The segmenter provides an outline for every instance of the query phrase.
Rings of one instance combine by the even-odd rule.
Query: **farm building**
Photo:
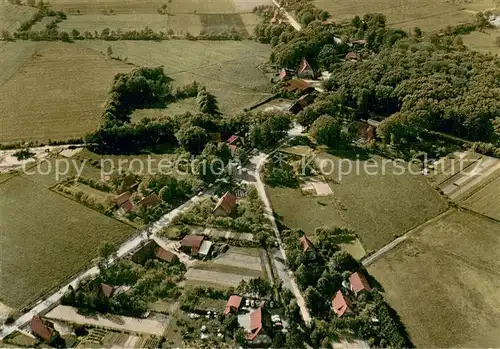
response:
[[[271,316],[268,311],[264,307],[264,302],[261,302],[258,308],[250,314],[250,331],[247,336],[247,340],[251,342],[255,345],[260,345],[266,343],[270,343],[271,341],[269,334],[272,328],[272,323]]]
[[[310,65],[304,57],[301,62],[297,72],[297,76],[301,78],[314,78],[314,72]]]
[[[162,202],[161,201],[161,200],[156,193],[152,193],[148,195],[140,200],[138,205],[142,207],[155,206]]]
[[[313,92],[315,90],[314,87],[310,86],[309,83],[303,80],[297,79],[292,79],[284,83],[284,89],[289,92],[294,93],[298,93],[305,94]]]
[[[316,96],[310,93],[302,96],[289,107],[288,111],[294,114],[298,113],[315,100]]]
[[[213,214],[217,216],[227,216],[231,214],[236,205],[237,197],[228,192],[226,192],[218,201],[214,209],[213,210]]]
[[[122,184],[122,189],[126,191],[127,190],[133,189],[139,185],[139,181],[137,180],[136,176],[132,175],[128,175],[124,177]]]
[[[130,200],[131,194],[130,192],[126,191],[117,196],[115,200],[116,204],[121,207],[124,204],[128,201]]]
[[[105,283],[101,283],[100,286],[100,290],[103,295],[107,298],[111,298],[113,295],[114,291],[114,287],[106,284]]]
[[[350,129],[354,135],[355,133],[357,137],[365,141],[370,141],[375,139],[376,137],[376,127],[375,127],[371,125],[366,122],[359,121],[355,121],[350,128]]]
[[[281,69],[279,74],[278,77],[278,81],[285,81],[289,76],[289,75],[286,69],[282,68],[284,69]]]
[[[369,284],[364,275],[357,272],[356,272],[352,274],[351,274],[349,278],[351,291],[355,293],[356,295],[361,292],[366,291],[371,291],[371,288]]]
[[[162,261],[169,262],[167,263],[172,263],[178,260],[178,256],[172,252],[164,249],[162,247],[158,247],[155,254],[156,258]]]
[[[201,243],[198,253],[201,257],[209,256],[212,249],[213,244],[211,241],[205,240]]]
[[[353,308],[352,303],[347,297],[343,295],[341,291],[339,289],[335,295],[332,301],[332,310],[336,313],[339,318],[345,315],[353,314]]]
[[[122,213],[123,214],[127,213],[133,210],[134,208],[134,206],[132,202],[131,201],[127,201],[121,205],[120,206],[120,210]]]
[[[223,313],[226,315],[232,313],[237,313],[241,304],[242,298],[241,296],[235,295],[231,295],[228,300]]]
[[[59,337],[59,333],[55,330],[54,325],[52,322],[41,318],[39,315],[34,315],[31,321],[31,328],[32,332],[36,337],[40,338],[45,342],[49,344],[55,341]]]
[[[230,145],[243,146],[245,143],[244,137],[239,136],[235,135],[230,136],[226,142],[226,143]]]
[[[181,250],[186,253],[191,254],[198,254],[199,251],[201,246],[204,239],[204,236],[196,235],[186,235],[181,242]]]

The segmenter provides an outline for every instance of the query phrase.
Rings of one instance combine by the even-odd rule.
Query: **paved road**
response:
[[[94,266],[79,274],[67,284],[51,295],[43,299],[32,309],[20,317],[11,325],[0,328],[0,339],[29,323],[34,315],[45,312],[55,305],[67,291],[69,286],[76,287],[81,281],[99,274],[98,266]],[[150,227],[139,230],[137,234],[120,246],[117,252],[117,257],[119,258],[124,256],[140,247],[142,243],[147,241],[152,238],[164,227],[170,223],[173,218],[199,200],[203,197],[195,196],[182,205],[164,215]],[[204,196],[209,195],[208,191]],[[113,263],[115,259],[110,262]]]
[[[300,31],[302,28],[300,24],[288,13],[284,7],[280,6],[278,2],[276,0],[272,0],[275,5],[276,6],[284,13],[288,20],[290,24],[295,30]]]

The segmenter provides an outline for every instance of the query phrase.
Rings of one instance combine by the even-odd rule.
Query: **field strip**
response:
[[[496,181],[500,176],[500,169],[489,175],[483,183],[472,190],[465,195],[460,198],[460,201],[463,202],[469,199],[480,191],[487,187],[492,183]]]
[[[477,178],[473,179],[450,195],[449,197],[452,199],[456,199],[461,196],[468,193],[466,192],[476,185],[481,183],[482,181],[486,179],[492,174],[498,170],[500,170],[500,161],[496,164],[493,163],[497,161],[495,159],[491,159],[492,165],[486,167],[481,173],[477,175]],[[464,174],[467,175],[469,174]]]
[[[383,255],[391,250],[407,239],[411,235],[422,230],[422,229],[447,216],[455,212],[455,209],[450,209],[416,227],[410,230],[403,235],[397,238],[388,244],[384,246],[378,250],[372,255],[368,256],[361,260],[362,264],[366,267],[373,263]]]
[[[417,17],[415,17],[409,20],[397,22],[387,23],[390,25],[396,25],[408,23],[416,21],[421,19],[425,19],[429,18],[438,17],[444,15],[446,15],[461,12],[457,10],[455,10],[453,11],[437,13],[436,13],[429,15]]]

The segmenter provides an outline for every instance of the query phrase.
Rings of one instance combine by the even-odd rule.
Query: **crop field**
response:
[[[97,256],[97,249],[102,241],[118,242],[127,238],[134,232],[131,227],[98,213],[43,187],[42,185],[18,176],[3,182],[0,186],[0,211],[2,215],[0,222],[0,249],[2,253],[2,263],[0,275],[0,301],[12,307],[19,308],[34,300],[70,276],[77,272]]]
[[[495,309],[500,309],[500,299],[498,291],[500,284],[500,224],[473,214],[452,210],[437,221],[425,226],[369,267],[369,272],[383,285],[386,297],[401,317],[416,347],[497,347],[500,342],[500,319]]]
[[[494,179],[488,184],[468,198],[463,201],[462,205],[474,211],[485,215],[500,221],[500,170],[495,175]]]
[[[473,21],[476,12],[490,10],[497,8],[498,4],[495,0],[473,0],[469,1],[463,0],[357,0],[342,0],[338,1],[324,0],[314,0],[316,6],[328,11],[331,15],[333,20],[337,21],[351,19],[356,15],[362,16],[367,13],[382,13],[386,15],[388,25],[394,27],[411,30],[418,26],[425,32],[441,29],[449,25],[456,25],[462,23]]]
[[[32,57],[6,82],[0,88],[0,103],[2,107],[0,111],[0,142],[12,142],[26,140],[42,141],[67,139],[81,136],[95,129],[100,122],[102,113],[109,88],[116,73],[130,71],[131,67],[115,60],[107,60],[98,53],[75,44],[69,44],[50,42],[41,46]],[[21,100],[23,107],[18,107]]]
[[[270,96],[270,86],[268,78],[259,69],[259,65],[268,59],[270,50],[269,45],[260,44],[249,40],[239,41],[200,41],[172,40],[167,43],[146,41],[123,41],[109,42],[95,40],[81,43],[99,52],[106,52],[108,45],[112,48],[114,56],[139,66],[156,66],[163,65],[166,74],[174,79],[174,86],[180,86],[196,81],[206,85],[208,90],[218,98],[220,108],[223,113],[235,113]]]
[[[373,158],[376,162],[359,160],[360,171],[356,171],[356,160],[337,157],[323,153],[317,156],[317,160],[331,160],[335,170],[325,177],[330,179],[329,183],[333,192],[332,196],[319,198],[303,196],[300,189],[282,188],[266,188],[270,197],[272,206],[282,223],[289,228],[299,228],[312,235],[317,227],[346,227],[355,231],[359,236],[360,240],[367,252],[378,249],[400,235],[444,211],[448,206],[435,190],[429,185],[424,177],[419,175],[411,175],[407,172],[399,174],[392,163],[378,157]],[[364,164],[373,163],[378,164],[379,172],[373,175],[373,168],[369,171],[363,171]],[[350,163],[353,169],[350,173],[339,178],[340,171],[346,171]],[[385,162],[385,174],[381,171]],[[325,166],[324,171],[330,171]]]
[[[16,5],[12,4],[6,0],[0,0],[0,30],[7,30],[11,33],[19,27],[21,23],[31,18],[32,14],[36,13],[37,9],[32,7]]]
[[[171,31],[177,35],[184,35],[188,32],[193,35],[199,35],[203,32],[210,32],[214,33],[228,31],[234,28],[244,36],[252,35],[253,29],[258,21],[258,17],[251,12],[256,5],[271,4],[271,0],[218,0],[214,1],[194,0],[187,1],[181,0],[151,0],[147,1],[131,0],[122,1],[112,0],[55,0],[50,3],[54,9],[64,11],[69,14],[68,19],[60,24],[60,28],[68,31],[76,29],[82,32],[96,30],[100,32],[106,28],[113,30],[140,30],[147,26],[153,30],[166,32]],[[163,14],[159,14],[160,8]],[[40,28],[44,24],[38,24]]]
[[[500,54],[500,47],[496,43],[496,39],[500,34],[500,29],[486,29],[480,32],[478,31],[471,32],[470,34],[462,36],[464,43],[469,49],[484,53]]]
[[[0,65],[3,69],[0,69],[0,87],[8,81],[17,71],[21,69],[24,64],[35,54],[37,46],[38,47],[42,45],[40,43],[31,41],[17,41],[13,42],[0,42]]]

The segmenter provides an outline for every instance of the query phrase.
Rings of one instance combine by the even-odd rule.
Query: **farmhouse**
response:
[[[124,204],[130,200],[131,194],[130,192],[126,191],[116,197],[115,201],[117,205],[121,207]]]
[[[298,77],[303,78],[314,78],[314,72],[313,70],[305,58],[303,58],[300,64],[299,68],[297,72]]]
[[[288,111],[294,114],[296,114],[301,111],[305,107],[310,104],[315,100],[316,96],[310,93],[302,96],[289,107]]]
[[[357,272],[354,272],[349,278],[351,291],[355,293],[356,295],[361,292],[366,291],[371,291],[371,288],[368,282],[365,277],[361,274]]]
[[[226,315],[230,314],[231,313],[235,313],[235,315],[238,311],[242,300],[242,297],[237,295],[231,295],[228,300],[223,313]]]
[[[335,295],[332,301],[332,310],[336,313],[339,318],[343,316],[344,315],[348,315],[353,314],[353,308],[352,303],[347,297],[343,295],[341,291],[339,289]]]
[[[218,201],[214,209],[213,210],[213,214],[217,216],[227,216],[231,214],[236,205],[237,198],[229,192],[226,192]]]
[[[121,212],[124,214],[129,212],[133,210],[134,208],[134,206],[132,202],[131,201],[127,201],[121,205],[120,208]]]
[[[154,206],[159,205],[157,204],[161,203],[161,200],[156,193],[151,193],[139,201],[139,206],[143,207]]]
[[[34,315],[31,321],[31,327],[32,333],[36,336],[40,338],[45,342],[49,344],[56,340],[59,336],[59,334],[54,328],[54,324],[47,320],[43,319],[38,315]]]
[[[309,83],[303,80],[297,79],[292,79],[284,83],[285,84],[284,89],[289,92],[294,93],[298,93],[305,94],[313,92],[315,90],[314,87],[310,86]]]
[[[271,341],[268,334],[272,326],[272,322],[271,317],[268,311],[264,307],[264,302],[261,302],[258,308],[254,312],[250,313],[250,331],[247,336],[248,341],[254,342],[254,344],[261,343],[266,343]]]
[[[155,254],[156,258],[162,261],[169,262],[167,263],[172,263],[178,260],[178,256],[172,252],[164,249],[162,247],[158,247]]]
[[[191,254],[191,255],[196,254],[200,251],[200,248],[204,239],[204,236],[194,235],[186,235],[181,242],[181,249],[183,252]]]

